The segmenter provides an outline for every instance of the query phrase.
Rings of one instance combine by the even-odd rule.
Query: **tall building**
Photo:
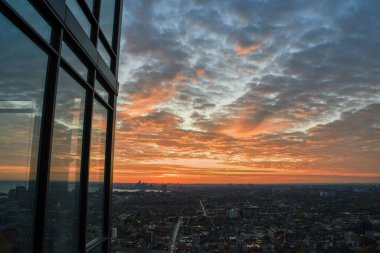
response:
[[[0,0],[0,252],[35,253],[74,252],[110,252],[111,237],[110,214],[115,116],[118,87],[117,79],[122,5],[122,0]]]

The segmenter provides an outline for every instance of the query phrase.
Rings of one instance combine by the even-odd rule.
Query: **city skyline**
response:
[[[142,252],[170,253],[207,252],[380,252],[380,61],[380,22],[377,11],[380,5],[376,0],[299,1],[267,0],[112,0],[22,1],[0,0],[0,87],[0,220],[0,252],[48,253],[63,252],[99,253]]]
[[[320,1],[316,2],[252,1],[142,1],[126,0],[124,4],[119,81],[120,87],[116,128],[114,182],[135,182],[139,180],[156,183],[352,183],[380,182],[380,76],[379,33],[380,23],[377,17],[379,3],[375,1]]]

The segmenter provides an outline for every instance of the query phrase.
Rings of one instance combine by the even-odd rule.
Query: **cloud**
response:
[[[216,107],[216,105],[212,103],[205,103],[199,106],[195,106],[192,108],[197,109],[204,110],[214,108]]]
[[[149,1],[128,0],[125,8],[120,72],[123,77],[120,90],[115,163],[126,181],[128,171],[153,181],[219,182],[223,176],[232,182],[316,182],[379,181],[379,132],[380,75],[379,34],[380,22],[377,16],[378,2],[336,1],[301,2],[273,1]],[[197,167],[179,164],[178,160],[198,161]],[[210,158],[213,162],[198,162]],[[214,165],[223,164],[228,170]]]
[[[129,103],[121,106],[126,113],[134,115],[140,115],[145,114],[150,112],[157,106],[171,99],[174,95],[174,91],[172,86],[168,85],[166,86],[149,86],[144,89],[135,92],[130,94]]]
[[[250,54],[256,51],[261,48],[260,44],[242,45],[238,43],[236,44],[235,45],[235,49],[236,53],[238,56],[242,56],[245,55]]]
[[[199,77],[203,77],[205,74],[205,70],[202,66],[200,69],[199,67],[196,71],[196,76]]]

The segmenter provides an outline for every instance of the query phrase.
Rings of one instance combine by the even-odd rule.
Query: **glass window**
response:
[[[33,217],[33,212],[37,163],[43,96],[45,84],[48,56],[6,18],[0,12],[0,144],[0,252],[31,252],[31,245]]]
[[[94,0],[85,0],[85,1],[87,5],[91,11],[92,13],[93,9],[93,4],[94,6],[93,1]]]
[[[109,44],[112,45],[113,37],[113,32],[115,13],[115,0],[101,0],[100,13],[99,21],[99,25],[105,36]]]
[[[103,234],[103,229],[104,193],[104,184],[105,162],[106,140],[107,118],[107,110],[100,103],[95,100],[93,107],[93,112],[92,123],[90,159],[89,174],[88,196],[87,211],[87,225],[86,240],[88,245],[93,243],[102,238]]]
[[[87,35],[88,36],[90,37],[91,31],[91,25],[88,19],[83,12],[77,1],[78,0],[66,0],[66,3],[68,7],[73,14],[76,18],[79,23]]]
[[[75,54],[64,41],[63,43],[62,43],[61,54],[66,61],[83,77],[83,79],[87,81],[88,72],[88,68],[85,65]]]
[[[103,245],[99,245],[101,246],[98,246],[92,250],[89,251],[89,253],[103,253],[104,252],[103,249]]]
[[[111,57],[110,55],[103,44],[99,38],[98,41],[97,45],[98,51],[105,62],[108,66],[109,68],[111,65]]]
[[[14,8],[27,22],[30,25],[48,42],[50,42],[51,33],[51,29],[50,25],[46,22],[29,2],[24,0],[6,0],[6,2]]]
[[[100,83],[96,80],[95,81],[95,89],[96,93],[97,93],[105,100],[108,104],[109,94]]]
[[[49,253],[60,252],[77,252],[78,246],[78,232],[80,181],[83,122],[86,92],[73,78],[62,69],[60,69],[58,84],[54,123],[52,149],[49,184],[47,199],[46,226],[44,240],[44,250]]]

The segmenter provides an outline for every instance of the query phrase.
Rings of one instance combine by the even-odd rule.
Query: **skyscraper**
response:
[[[117,78],[122,4],[121,0],[0,0],[0,252],[95,252],[109,252],[111,238],[110,209],[112,178],[114,130],[118,83]]]

